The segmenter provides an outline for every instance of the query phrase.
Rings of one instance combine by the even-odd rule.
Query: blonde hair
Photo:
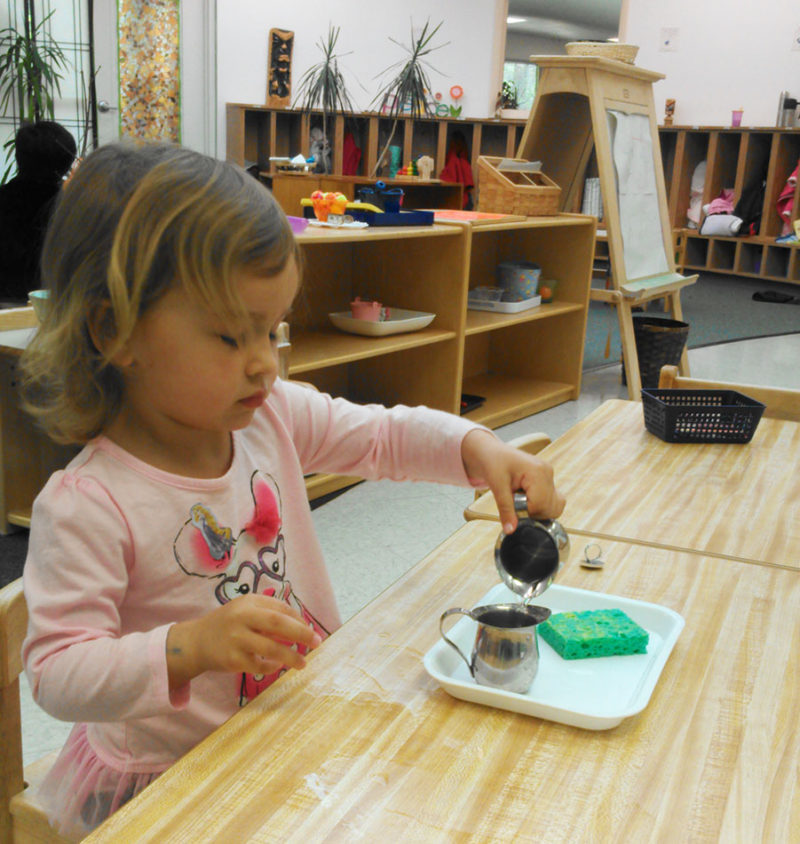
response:
[[[171,144],[122,142],[101,147],[83,162],[61,195],[49,227],[42,252],[42,279],[50,294],[48,314],[22,357],[23,393],[27,408],[56,442],[83,443],[100,433],[117,414],[124,389],[121,375],[110,359],[128,339],[141,316],[173,285],[179,284],[202,304],[222,315],[243,313],[232,279],[237,268],[269,277],[280,272],[291,258],[297,259],[297,247],[285,216],[266,188],[240,168]],[[107,342],[101,351],[93,342],[90,325],[98,326]]]

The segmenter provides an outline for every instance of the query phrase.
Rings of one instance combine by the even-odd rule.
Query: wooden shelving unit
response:
[[[800,250],[797,244],[777,244],[774,239],[781,234],[782,223],[775,204],[790,174],[800,160],[800,129],[697,127],[672,126],[659,128],[670,220],[674,229],[680,232],[681,249],[678,262],[681,270],[702,270],[719,273],[726,273],[791,283],[800,283]],[[698,230],[686,228],[692,176],[697,165],[704,159],[707,163],[702,205],[706,204],[718,196],[723,188],[733,188],[736,201],[745,187],[762,178],[767,180],[760,227],[757,235],[748,237],[721,237],[700,235]],[[793,219],[800,219],[800,183],[794,193]]]
[[[322,112],[272,108],[251,104],[228,103],[226,107],[227,131],[227,159],[245,166],[257,164],[260,171],[270,175],[276,172],[274,165],[269,162],[269,157],[294,156],[299,152],[308,157],[310,151],[309,140],[311,127],[322,126]],[[447,151],[455,133],[461,133],[470,151],[473,174],[477,174],[477,159],[479,155],[514,156],[526,122],[495,119],[426,118],[417,120],[401,116],[391,144],[402,147],[402,163],[407,164],[412,156],[428,155],[434,159],[434,175],[438,175],[444,166]],[[362,153],[357,176],[369,177],[391,133],[394,120],[377,113],[357,113],[348,116],[338,115],[331,119],[332,156],[333,174],[342,175],[344,132],[350,131]]]
[[[485,404],[469,416],[491,427],[496,427],[577,397],[580,391],[582,364],[594,241],[594,218],[561,214],[554,218],[529,218],[524,222],[483,225],[472,228],[469,273],[469,288],[493,282],[495,265],[504,260],[522,258],[534,261],[542,267],[542,279],[558,279],[555,301],[515,315],[468,310],[465,323],[463,392],[487,397]]]
[[[356,231],[309,229],[297,237],[303,251],[306,284],[293,313],[289,375],[329,392],[363,402],[422,404],[458,413],[462,392],[483,395],[487,402],[468,416],[494,428],[579,395],[594,237],[594,219],[574,214],[488,225],[438,224],[431,227],[378,228]],[[507,315],[467,310],[468,289],[493,283],[495,265],[501,261],[515,258],[533,260],[542,265],[543,277],[558,279],[556,301],[525,312]],[[345,334],[331,327],[328,313],[347,310],[354,295],[374,297],[391,306],[436,313],[435,321],[422,331],[376,338]]]

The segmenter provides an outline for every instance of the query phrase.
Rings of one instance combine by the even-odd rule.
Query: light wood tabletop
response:
[[[438,616],[449,607],[474,605],[498,582],[491,555],[497,529],[490,521],[471,521],[328,639],[311,657],[306,670],[286,674],[89,836],[87,842],[286,841],[571,841],[795,841],[800,824],[800,692],[795,675],[800,644],[800,576],[795,572],[620,542],[603,542],[606,565],[601,571],[580,568],[577,547],[559,575],[558,584],[660,604],[680,613],[686,622],[645,709],[606,731],[587,730],[455,699],[424,671],[423,656],[439,639]]]
[[[560,521],[568,531],[798,569],[800,569],[800,423],[762,417],[750,444],[668,444],[645,429],[641,403],[610,399],[540,452],[540,456],[554,467],[556,484],[568,500]],[[489,492],[468,507],[467,517],[496,519],[496,504]]]

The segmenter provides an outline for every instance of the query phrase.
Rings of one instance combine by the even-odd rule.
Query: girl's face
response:
[[[293,259],[279,274],[266,278],[240,270],[234,281],[249,316],[244,320],[226,321],[194,302],[181,286],[173,287],[142,316],[117,362],[123,374],[125,386],[122,409],[108,435],[145,459],[158,461],[158,449],[163,446],[166,454],[178,442],[182,449],[224,449],[229,446],[229,431],[246,427],[268,395],[278,373],[276,331],[292,303],[298,287],[298,273]]]

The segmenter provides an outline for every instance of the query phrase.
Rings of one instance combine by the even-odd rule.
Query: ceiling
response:
[[[527,33],[566,41],[579,40],[604,40],[610,37],[617,37],[621,4],[622,0],[508,0],[508,14],[526,18],[524,23],[509,25],[507,31],[517,33]]]

